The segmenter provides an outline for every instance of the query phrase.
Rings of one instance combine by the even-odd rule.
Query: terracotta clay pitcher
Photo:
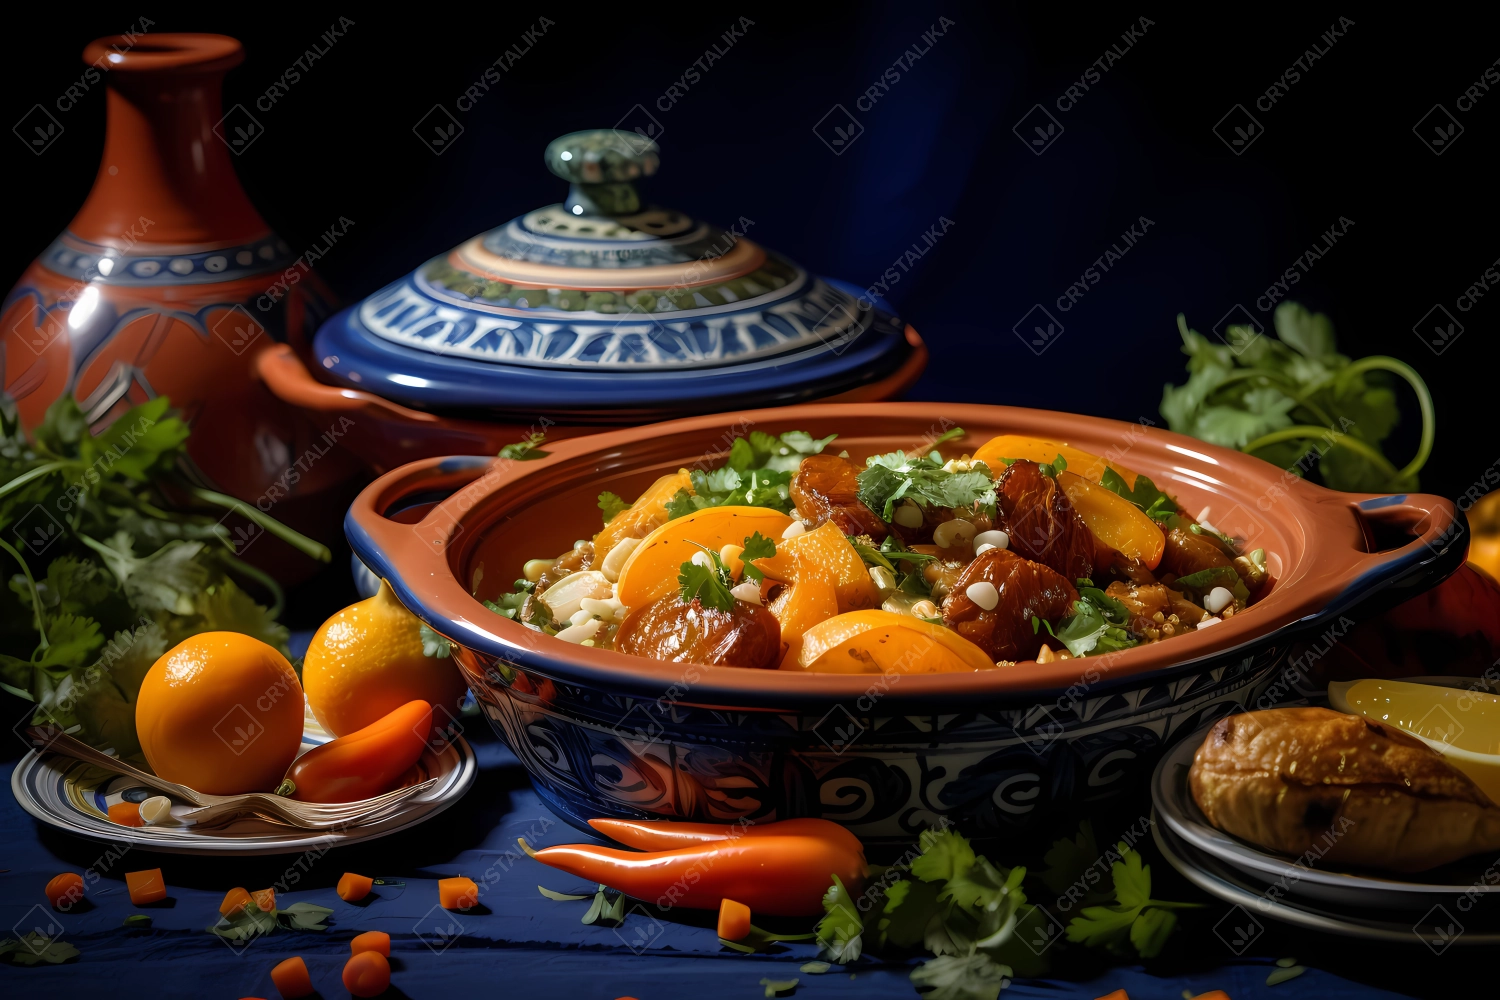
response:
[[[130,406],[166,394],[192,424],[189,454],[203,485],[255,504],[280,520],[323,534],[306,516],[314,496],[348,480],[353,462],[336,444],[340,428],[318,426],[270,395],[253,373],[255,355],[281,341],[301,347],[333,306],[332,296],[308,267],[308,261],[270,231],[239,185],[230,154],[251,139],[222,119],[220,88],[225,73],[244,59],[238,40],[213,34],[151,34],[98,39],[84,49],[84,62],[108,68],[106,143],[96,183],[72,223],[30,266],[6,300],[0,323],[0,385],[16,402],[28,430],[40,423],[49,404],[66,391],[74,394],[97,431]]]

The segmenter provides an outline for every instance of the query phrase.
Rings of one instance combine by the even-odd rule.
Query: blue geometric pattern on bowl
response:
[[[512,664],[455,646],[454,653],[488,719],[527,768],[540,795],[578,827],[600,816],[723,822],[816,816],[838,821],[870,844],[905,845],[944,815],[973,837],[1044,829],[1076,804],[1100,805],[1138,791],[1160,755],[1181,735],[1256,701],[1285,655],[1285,647],[1232,651],[1207,661],[1050,697],[1030,693],[1007,702],[936,715],[905,715],[884,693],[901,678],[874,677],[867,696],[817,714],[719,711],[665,701],[646,701],[540,677]],[[685,687],[696,668],[685,665]]]

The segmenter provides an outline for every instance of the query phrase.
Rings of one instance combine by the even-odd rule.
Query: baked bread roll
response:
[[[1424,871],[1478,852],[1500,852],[1500,810],[1471,780],[1416,738],[1365,718],[1321,708],[1283,708],[1229,716],[1217,722],[1197,751],[1188,777],[1194,801],[1216,828],[1269,850],[1319,860],[1404,872]]]

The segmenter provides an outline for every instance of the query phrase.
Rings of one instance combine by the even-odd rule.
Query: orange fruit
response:
[[[445,724],[444,710],[455,717],[468,688],[452,657],[431,657],[423,652],[420,620],[401,604],[384,580],[376,596],[347,607],[326,621],[316,632],[304,658],[303,677],[308,704],[321,726],[336,736],[344,736],[368,726],[413,700],[424,700],[434,707],[434,724]]]
[[[299,750],[303,728],[304,706],[301,685],[286,658],[270,645],[237,632],[207,632],[191,637],[163,655],[148,671],[137,699],[135,721],[138,738],[147,760],[156,775],[211,795],[275,790]]]

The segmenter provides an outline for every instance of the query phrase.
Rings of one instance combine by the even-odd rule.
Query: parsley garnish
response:
[[[765,537],[757,531],[744,540],[743,551],[740,556],[744,565],[744,576],[748,579],[759,583],[764,577],[764,573],[752,564],[752,560],[757,559],[775,557],[777,551],[774,541]]]
[[[793,506],[790,496],[791,472],[762,469],[752,469],[741,472],[727,466],[711,472],[694,471],[690,474],[694,491],[681,489],[665,504],[670,520],[710,507],[721,506],[761,506],[789,513]]]
[[[926,507],[955,508],[979,505],[993,506],[995,499],[994,485],[987,467],[982,464],[966,472],[948,472],[943,468],[944,460],[936,450],[921,458],[912,458],[904,452],[897,451],[867,458],[867,468],[858,474],[860,502],[880,513],[885,522],[891,521],[896,503],[906,498]]]
[[[735,599],[730,590],[734,585],[733,577],[717,552],[702,548],[710,565],[705,565],[689,560],[681,564],[678,578],[681,600],[687,604],[696,599],[704,606],[727,612],[733,610]]]
[[[503,446],[498,453],[500,458],[518,461],[526,461],[539,459],[545,457],[551,453],[540,450],[540,445],[545,442],[546,437],[543,432],[533,432],[521,441]]]
[[[1115,954],[1129,956],[1132,950],[1142,958],[1152,958],[1159,954],[1176,924],[1175,909],[1196,908],[1203,904],[1169,902],[1152,899],[1150,866],[1143,866],[1140,855],[1123,842],[1117,843],[1114,853],[1119,858],[1112,865],[1114,904],[1109,906],[1090,906],[1070,920],[1067,929],[1067,940],[1093,947],[1103,947]]]
[[[789,431],[776,436],[758,430],[751,431],[748,437],[735,438],[725,466],[741,472],[753,469],[764,469],[781,472],[795,472],[803,457],[819,453],[838,436],[832,435],[818,440],[805,431]]]
[[[599,493],[597,504],[602,513],[604,525],[608,525],[614,517],[628,509],[631,505],[616,494],[609,491]]]

